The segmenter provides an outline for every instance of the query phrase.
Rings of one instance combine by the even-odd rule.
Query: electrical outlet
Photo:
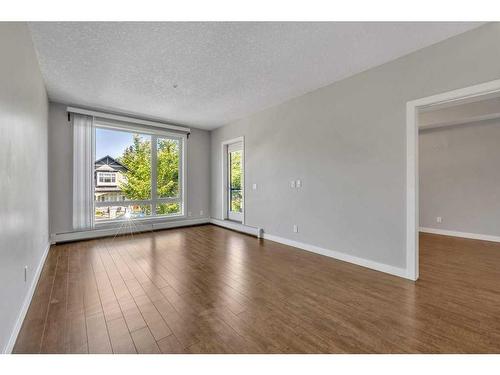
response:
[[[442,217],[438,216],[437,218],[436,216],[436,222],[438,223],[442,223],[443,219],[442,221]]]
[[[200,216],[203,216],[204,212],[203,210],[200,210]]]
[[[257,190],[257,185],[255,182],[252,186],[253,191],[254,190]]]
[[[290,188],[295,188],[295,180],[291,180],[293,181],[290,181]]]
[[[188,216],[191,217],[192,216],[192,212],[190,211],[188,211]]]
[[[298,227],[295,223],[293,226],[293,231],[294,233],[298,233]]]

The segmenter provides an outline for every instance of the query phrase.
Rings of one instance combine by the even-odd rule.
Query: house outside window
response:
[[[125,175],[127,168],[117,160],[108,155],[102,158],[101,158],[95,162],[95,176],[94,180],[95,186],[95,200],[98,202],[115,202],[124,201],[126,198],[122,191],[121,187],[126,181]],[[105,216],[103,211],[98,209],[97,215],[101,214]]]

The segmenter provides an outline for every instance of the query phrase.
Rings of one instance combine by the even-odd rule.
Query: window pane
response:
[[[158,138],[157,143],[157,196],[160,198],[179,198],[179,181],[180,159],[180,141],[175,139],[162,138]]]
[[[99,128],[96,128],[95,180],[95,202],[112,202],[132,200],[151,200],[151,135]]]
[[[241,159],[242,151],[236,151],[230,153],[230,180],[231,188],[234,189],[241,189]]]
[[[242,191],[240,190],[231,189],[231,211],[236,212],[242,212]]]
[[[181,207],[179,203],[160,203],[162,204],[157,204],[156,209],[156,214],[159,215],[167,215],[180,214],[181,212]]]
[[[242,151],[240,150],[238,151],[230,152],[229,155],[230,169],[229,167],[230,179],[230,211],[237,212],[242,212],[242,160]]]
[[[97,222],[102,221],[115,220],[134,219],[139,218],[146,217],[151,215],[151,205],[119,205],[115,206],[95,207],[95,221]]]

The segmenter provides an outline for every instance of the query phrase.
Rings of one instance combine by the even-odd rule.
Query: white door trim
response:
[[[243,165],[243,178],[242,195],[243,199],[242,220],[241,224],[245,224],[245,213],[246,201],[245,197],[246,173],[246,160],[245,147],[244,136],[238,137],[221,142],[221,187],[222,193],[221,216],[222,220],[227,220],[228,218],[227,201],[228,203],[226,187],[227,181],[227,149],[228,145],[235,143],[240,142],[242,143]]]
[[[413,280],[417,280],[419,276],[419,258],[418,239],[419,225],[418,188],[419,184],[418,167],[418,110],[422,108],[469,98],[500,92],[500,80],[492,81],[422,98],[408,102],[406,108],[407,153],[406,178],[406,246],[407,257],[406,266],[407,277]]]

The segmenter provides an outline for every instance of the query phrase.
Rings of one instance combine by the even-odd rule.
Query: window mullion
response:
[[[156,216],[157,191],[157,136],[152,134],[151,143],[151,187],[152,209],[152,213],[151,211],[152,216]]]

